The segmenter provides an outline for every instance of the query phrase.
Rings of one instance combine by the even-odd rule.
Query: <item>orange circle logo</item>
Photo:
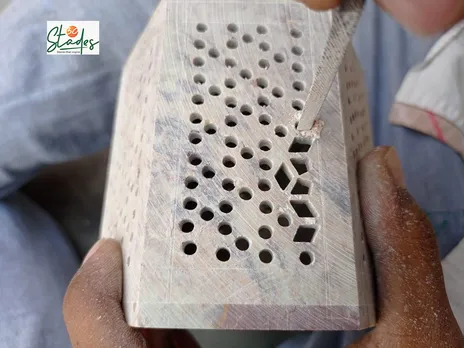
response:
[[[69,37],[73,38],[77,36],[78,34],[78,28],[75,26],[69,26],[66,31],[66,33]]]

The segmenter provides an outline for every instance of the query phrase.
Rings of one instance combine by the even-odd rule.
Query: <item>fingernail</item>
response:
[[[83,261],[83,265],[85,263],[99,250],[106,240],[104,239],[97,241],[87,254]]]
[[[384,158],[396,185],[401,188],[406,188],[405,180],[401,166],[401,163],[396,151],[393,147],[390,147],[388,151],[386,153],[384,157]]]

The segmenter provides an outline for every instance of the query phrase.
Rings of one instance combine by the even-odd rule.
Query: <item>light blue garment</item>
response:
[[[60,162],[99,151],[109,144],[118,83],[123,63],[155,7],[156,0],[86,0],[72,1],[50,0],[13,0],[13,5],[0,16],[0,139],[0,203],[0,264],[2,268],[0,279],[0,347],[28,348],[69,347],[69,341],[61,317],[61,301],[68,281],[77,268],[78,261],[56,225],[41,209],[24,197],[13,193],[43,165]],[[369,2],[356,39],[356,47],[366,72],[370,95],[370,104],[377,144],[392,144],[396,146],[402,160],[408,186],[414,196],[429,215],[436,229],[442,256],[446,255],[461,240],[464,233],[464,165],[462,159],[450,148],[431,138],[406,129],[389,126],[387,116],[395,93],[408,69],[423,58],[433,40],[420,41],[408,35]],[[47,56],[45,46],[46,20],[100,20],[101,56]],[[322,332],[301,335],[280,347],[284,348],[340,348],[353,339],[351,334]]]

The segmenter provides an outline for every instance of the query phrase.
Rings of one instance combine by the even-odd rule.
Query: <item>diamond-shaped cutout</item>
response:
[[[306,173],[310,170],[308,170],[308,166],[306,160],[301,158],[293,158],[292,157],[291,162],[295,168],[299,175],[301,175]]]
[[[313,212],[312,212],[308,202],[306,201],[301,201],[293,200],[290,202],[297,215],[300,217],[307,218],[313,218],[314,216]]]
[[[301,179],[298,179],[294,187],[291,192],[291,194],[296,195],[304,195],[309,194],[310,190],[310,181]]]
[[[290,183],[292,179],[292,175],[287,166],[283,163],[276,174],[275,177],[278,183],[282,190],[286,189]]]
[[[290,153],[304,153],[308,152],[311,147],[311,138],[298,137],[293,140],[293,142],[290,147],[289,150]]]
[[[299,226],[299,227],[294,237],[293,241],[297,243],[311,243],[313,239],[316,232],[316,228],[312,226]]]

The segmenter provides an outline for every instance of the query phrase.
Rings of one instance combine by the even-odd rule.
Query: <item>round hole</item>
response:
[[[299,258],[302,264],[308,266],[306,265],[310,265],[312,261],[311,255],[307,252],[302,252]]]
[[[211,58],[218,58],[220,56],[220,52],[215,48],[211,48],[208,53]]]
[[[200,57],[195,57],[193,60],[193,62],[194,66],[199,67],[200,67],[204,66],[205,62],[204,58]]]
[[[237,124],[237,118],[235,116],[229,115],[227,117],[226,115],[225,122],[228,127],[235,127]]]
[[[262,60],[259,60],[258,64],[260,68],[265,69],[269,69],[270,65],[269,61],[265,59],[260,59]]]
[[[235,189],[235,185],[233,181],[234,180],[228,179],[224,179],[222,183],[222,186],[224,190],[229,191],[229,192],[234,190]]]
[[[217,131],[217,130],[216,126],[212,124],[209,124],[204,127],[205,132],[210,135],[214,135]]]
[[[284,96],[284,92],[282,88],[278,87],[275,87],[272,91],[273,96],[277,98],[282,98]]]
[[[262,159],[261,161],[260,159],[259,165],[262,170],[267,171],[271,170],[272,166],[272,162],[268,159]]]
[[[201,135],[199,133],[195,132],[191,132],[189,136],[189,140],[192,144],[196,145],[200,143],[201,143],[202,139]]]
[[[202,122],[202,116],[200,114],[196,113],[192,113],[190,116],[190,121],[194,124],[198,124]]]
[[[220,248],[216,253],[216,256],[218,260],[222,262],[226,262],[230,260],[230,254],[229,250],[228,250],[224,248]]]
[[[277,63],[281,63],[285,62],[285,57],[282,53],[278,53],[274,55],[274,59]]]
[[[243,148],[241,151],[241,155],[244,159],[248,160],[254,157],[254,153],[252,149],[250,148]]]
[[[189,177],[185,179],[185,186],[189,189],[195,189],[197,188],[199,184],[196,178],[192,177]]]
[[[249,241],[245,238],[243,237],[239,237],[241,238],[237,238],[237,239],[235,242],[236,247],[241,251],[245,251],[249,249],[250,245]]]
[[[235,167],[236,163],[235,159],[231,156],[227,156],[223,158],[223,165],[227,168],[231,168]]]
[[[262,262],[267,264],[271,263],[273,259],[273,255],[271,251],[268,250],[264,250],[259,253],[259,257],[261,261]]]
[[[304,102],[300,100],[295,100],[292,102],[292,106],[295,110],[299,111],[302,111],[304,107]]]
[[[263,89],[267,88],[269,83],[268,82],[265,78],[258,78],[257,81],[257,86]]]
[[[250,79],[252,78],[252,74],[250,70],[246,69],[244,69],[240,71],[240,76],[244,79]]]
[[[278,222],[280,226],[285,227],[289,227],[291,223],[291,221],[290,217],[286,214],[281,214],[278,218]]]
[[[244,105],[240,108],[240,113],[241,111],[242,115],[246,116],[250,116],[253,112],[253,110],[251,106],[246,104]]]
[[[196,154],[193,154],[189,156],[189,161],[191,165],[197,166],[201,164],[202,162],[202,160],[200,156]]]
[[[235,33],[238,31],[238,26],[234,23],[232,23],[227,26],[227,30],[230,32]]]
[[[258,145],[261,150],[266,152],[271,150],[272,146],[272,143],[268,140],[261,140]]]
[[[243,35],[242,39],[245,43],[249,43],[253,42],[253,38],[250,34],[247,34]]]
[[[271,48],[270,44],[267,42],[264,41],[259,44],[259,49],[265,52],[269,51]]]
[[[292,64],[292,70],[297,73],[299,73],[303,72],[304,68],[303,65],[297,62],[296,62]]]
[[[264,96],[259,96],[257,101],[260,106],[263,107],[268,107],[270,104],[270,102],[269,98],[268,98]]]
[[[196,28],[198,32],[206,32],[208,30],[208,26],[207,25],[203,23],[199,23]]]
[[[290,33],[292,37],[297,38],[301,38],[302,36],[302,32],[299,30],[294,28],[292,29],[291,29]]]
[[[194,82],[197,84],[201,85],[205,83],[206,81],[206,80],[205,76],[201,74],[198,74],[194,76]]]
[[[238,143],[238,139],[236,137],[232,136],[227,136],[225,140],[225,145],[230,148],[234,148],[237,147]]]
[[[218,231],[223,235],[230,235],[232,232],[232,227],[229,223],[223,222],[218,227]]]
[[[251,200],[253,196],[252,191],[250,189],[246,188],[242,188],[239,193],[240,198],[242,198],[244,200]]]
[[[263,35],[265,35],[268,31],[268,30],[265,26],[261,25],[257,26],[257,30],[256,28],[258,34]]]
[[[228,97],[225,99],[225,103],[227,107],[231,108],[235,108],[237,105],[237,100],[233,97]]]
[[[272,229],[268,226],[264,226],[260,227],[260,228],[258,232],[261,238],[266,240],[271,238],[272,236]]]
[[[199,39],[194,41],[194,47],[198,49],[203,49],[207,46],[206,45],[205,41]]]
[[[227,201],[222,201],[219,206],[221,211],[222,212],[226,214],[232,212],[233,208],[232,204],[231,203]]]
[[[210,95],[215,96],[219,96],[221,93],[221,91],[219,87],[217,86],[211,86],[209,89],[209,91]]]
[[[224,83],[227,88],[232,89],[236,87],[236,81],[234,79],[230,78],[229,78],[227,79],[226,79]]]
[[[295,81],[293,84],[293,86],[294,90],[298,91],[301,92],[299,91],[304,91],[305,89],[305,83],[301,81]]]
[[[267,126],[268,125],[272,122],[272,120],[271,116],[270,116],[266,114],[262,114],[261,116],[260,114],[259,120],[260,124]]]
[[[183,249],[183,250],[185,254],[190,256],[195,254],[197,250],[197,246],[192,242],[188,242],[184,244]]]
[[[215,172],[211,167],[207,166],[203,168],[202,173],[205,178],[210,179],[214,178],[215,176]]]
[[[260,190],[266,192],[270,190],[271,188],[271,182],[269,180],[265,179],[260,179],[258,183],[258,186]]]
[[[297,56],[301,56],[303,53],[303,49],[299,46],[293,46],[292,49],[292,53]]]
[[[200,213],[201,218],[205,221],[210,221],[214,218],[214,214],[212,210],[208,208],[203,208]]]
[[[270,202],[266,201],[261,203],[260,202],[259,210],[264,214],[271,214],[273,210],[273,206]]]
[[[193,231],[194,229],[194,223],[189,220],[185,220],[181,222],[179,226],[180,226],[181,231],[185,233],[189,233]]]
[[[233,68],[237,66],[237,61],[233,58],[226,58],[225,63],[226,67],[229,68]]]
[[[285,137],[288,133],[288,129],[284,126],[277,126],[275,129],[275,134],[279,137]]]
[[[227,41],[227,44],[226,44],[229,49],[236,49],[238,46],[238,41],[235,39],[231,39]]]
[[[194,95],[192,98],[192,102],[196,105],[202,105],[204,102],[204,97],[201,95]]]
[[[194,210],[196,209],[198,205],[197,201],[193,198],[189,198],[191,197],[184,199],[183,205],[186,210]]]

